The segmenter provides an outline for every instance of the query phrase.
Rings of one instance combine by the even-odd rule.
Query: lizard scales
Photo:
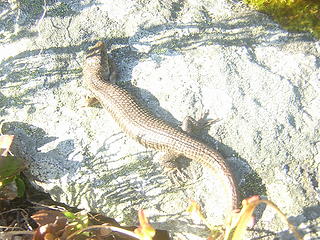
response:
[[[114,78],[104,44],[101,40],[97,44],[89,49],[85,62],[83,70],[84,78],[84,85],[92,92],[94,96],[111,115],[125,133],[143,145],[147,147],[166,152],[171,152],[177,155],[182,155],[201,164],[206,167],[211,169],[215,174],[220,173],[220,177],[228,192],[224,199],[227,199],[229,211],[238,207],[239,197],[236,183],[233,175],[228,165],[222,156],[215,150],[209,147],[205,144],[193,138],[184,132],[171,126],[164,121],[156,117],[145,108],[139,105],[134,97],[124,89],[114,84]]]

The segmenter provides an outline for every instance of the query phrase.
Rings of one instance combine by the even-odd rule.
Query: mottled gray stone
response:
[[[15,152],[25,158],[29,166],[27,173],[36,185],[42,188],[56,200],[93,211],[101,211],[125,224],[136,224],[137,209],[143,208],[154,226],[169,230],[176,239],[200,239],[209,235],[203,226],[195,224],[185,211],[189,198],[199,201],[211,223],[222,224],[225,196],[219,183],[212,173],[194,163],[182,164],[184,171],[190,175],[190,182],[181,186],[172,184],[158,163],[156,151],[146,149],[124,135],[111,118],[102,108],[83,108],[81,100],[87,93],[81,86],[82,64],[85,50],[99,39],[106,42],[117,67],[121,84],[127,87],[157,115],[177,126],[187,114],[196,118],[209,109],[209,118],[220,119],[202,138],[224,155],[234,171],[243,197],[257,194],[274,201],[306,235],[306,240],[319,236],[320,203],[319,177],[320,151],[320,136],[319,131],[320,107],[320,42],[305,33],[288,33],[266,16],[251,10],[241,3],[225,0],[208,1],[180,0],[152,1],[125,0],[95,1],[61,1],[49,1],[47,6],[42,6],[43,1],[33,1],[32,6],[23,1],[18,5],[1,2],[0,79],[0,118],[5,121],[2,132],[16,135]],[[249,238],[265,235],[287,239],[293,239],[273,210],[260,208],[256,230],[249,233]]]

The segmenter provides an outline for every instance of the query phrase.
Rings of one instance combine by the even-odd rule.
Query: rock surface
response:
[[[182,163],[183,169],[190,177],[188,183],[180,186],[172,183],[157,162],[157,152],[143,147],[126,137],[103,108],[83,108],[81,99],[88,93],[81,85],[82,65],[85,50],[99,39],[106,42],[119,73],[119,82],[130,89],[153,113],[177,126],[186,115],[198,118],[208,109],[210,119],[221,119],[209,129],[208,135],[202,131],[201,138],[220,151],[235,172],[243,198],[258,194],[275,202],[308,239],[320,237],[320,191],[319,187],[320,171],[320,79],[320,42],[305,33],[288,33],[266,16],[250,9],[238,2],[223,0],[183,1],[179,0],[131,1],[124,0],[96,1],[92,0],[74,1],[48,1],[46,6],[39,0],[0,2],[0,52],[0,112],[3,123],[2,132],[16,135],[15,153],[25,158],[29,166],[27,173],[36,185],[48,192],[56,200],[93,211],[101,211],[125,224],[136,224],[137,209],[144,209],[155,227],[169,230],[175,239],[201,239],[209,235],[203,225],[195,224],[185,211],[190,198],[199,202],[208,218],[213,224],[222,224],[223,203],[226,197],[211,172],[192,162]],[[270,238],[293,239],[286,226],[281,222],[273,210],[260,208],[256,229],[248,234],[248,238],[266,236]]]

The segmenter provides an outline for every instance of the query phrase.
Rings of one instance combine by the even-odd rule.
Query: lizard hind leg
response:
[[[177,165],[176,159],[180,157],[181,156],[177,154],[172,152],[164,152],[159,158],[158,160],[160,164],[164,169],[164,173],[169,176],[170,179],[174,184],[179,183],[186,183],[189,178]]]
[[[86,96],[85,99],[86,104],[88,105],[85,105],[90,107],[95,105],[99,103],[98,99],[96,97],[92,96],[93,97],[89,96]]]
[[[98,104],[99,104],[99,102],[97,98],[93,96],[92,96],[87,95],[81,99],[81,103],[80,106],[83,107],[92,107]]]

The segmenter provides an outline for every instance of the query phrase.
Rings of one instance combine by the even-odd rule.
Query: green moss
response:
[[[266,13],[271,16],[277,21],[285,28],[289,30],[298,31],[308,31],[312,33],[315,37],[320,38],[320,1],[316,0],[245,0],[243,1],[258,10]]]

